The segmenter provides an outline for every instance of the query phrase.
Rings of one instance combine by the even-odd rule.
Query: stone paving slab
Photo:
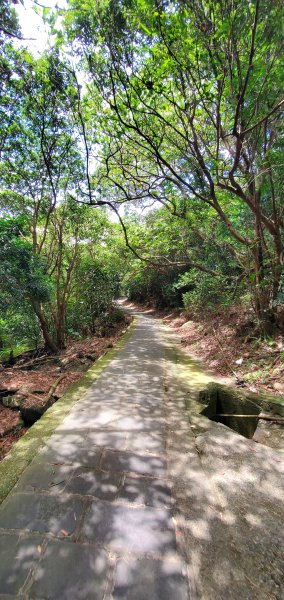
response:
[[[181,561],[168,559],[162,561],[142,558],[135,560],[120,560],[117,565],[116,570],[115,586],[112,595],[113,600],[145,600],[146,598],[150,600],[183,600],[187,597],[188,591],[188,584],[185,567]]]
[[[64,491],[68,493],[83,495],[91,495],[103,500],[113,501],[116,497],[122,480],[122,476],[120,473],[96,472],[85,469],[79,469],[74,476],[70,479],[65,488]]]
[[[79,524],[84,508],[84,504],[82,499],[76,496],[52,495],[40,494],[35,493],[15,493],[7,498],[0,511],[0,528],[14,530],[25,530],[48,533],[60,537],[72,536],[78,529]]]
[[[2,595],[7,594],[16,596],[21,590],[29,575],[32,566],[39,560],[41,555],[39,551],[43,540],[42,536],[33,534],[25,536],[22,536],[17,533],[1,534],[0,553],[0,591]]]
[[[135,453],[125,452],[119,452],[107,450],[103,454],[100,465],[102,470],[118,472],[130,472],[143,475],[147,475],[161,477],[165,477],[167,473],[167,465],[166,460],[158,456],[143,455]]]
[[[64,600],[84,600],[88,599],[93,600],[103,600],[105,591],[108,568],[108,557],[104,550],[80,544],[70,544],[58,541],[49,541],[40,562],[37,566],[29,593],[30,598],[37,600],[48,598]]]
[[[90,444],[83,445],[79,445],[76,443],[68,441],[68,436],[62,436],[62,439],[51,440],[39,454],[38,453],[37,461],[43,463],[57,464],[77,466],[83,466],[93,468],[98,467],[101,457],[101,449]]]
[[[140,431],[139,435],[131,433],[128,434],[125,444],[125,450],[130,451],[144,453],[160,454],[165,455],[166,451],[166,436],[154,431],[145,433]]]
[[[71,476],[76,473],[77,469],[75,466],[44,463],[34,463],[26,469],[15,489],[15,491],[20,492],[20,491],[25,492],[39,491],[43,490],[56,493],[56,494],[63,490]]]
[[[59,443],[64,449],[66,459],[67,457],[78,450],[89,450],[94,447],[113,449],[125,449],[127,437],[128,436],[127,432],[115,431],[117,430],[109,431],[95,430],[91,432],[88,428],[82,431],[77,431],[75,427],[72,431],[61,430],[56,432],[48,441],[45,448],[57,447]],[[41,457],[42,451],[39,454]]]
[[[132,432],[149,432],[156,431],[162,435],[166,435],[166,424],[165,419],[161,418],[156,418],[149,416],[143,418],[143,420],[139,414],[130,414],[132,415],[119,418],[111,425],[111,427],[121,431]]]
[[[89,513],[86,515],[80,537],[81,541],[94,541],[114,551],[146,553],[150,553],[156,555],[164,555],[170,552],[176,551],[176,544],[175,531],[171,512],[167,509],[156,509],[148,507],[139,508],[113,504],[105,502],[105,503],[96,500],[92,502]]]
[[[127,502],[142,505],[151,506],[155,508],[161,508],[166,507],[171,508],[174,504],[174,500],[171,493],[172,486],[170,482],[158,479],[145,477],[132,477],[126,476],[118,495],[118,500],[123,500]]]
[[[93,429],[98,429],[102,428],[105,429],[112,428],[117,420],[121,417],[121,413],[118,408],[115,408],[107,406],[101,406],[95,410],[91,406],[91,410],[80,411],[76,413],[72,412],[64,421],[61,427],[59,427],[57,431],[63,430],[65,431],[77,429],[78,430],[85,430],[89,427]]]

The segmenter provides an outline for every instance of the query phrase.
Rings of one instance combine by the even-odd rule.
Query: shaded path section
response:
[[[176,336],[166,331],[166,402],[168,417],[168,432],[167,451],[168,471],[172,481],[176,510],[175,518],[179,542],[189,568],[191,587],[191,596],[204,600],[284,600],[284,456],[282,452],[247,439],[224,425],[211,421],[200,413],[205,406],[198,403],[198,391],[208,380],[208,373],[200,371],[200,365],[179,350],[176,343]]]
[[[142,314],[125,346],[71,410],[22,476],[0,509],[0,599],[37,600],[57,599],[82,600],[251,600],[284,600],[284,462],[282,453],[247,439],[223,425],[210,421],[199,412],[205,407],[198,404],[197,389],[213,378],[179,350],[175,336],[160,321]]]
[[[179,552],[174,515],[176,510],[172,492],[173,482],[169,475],[166,452],[167,430],[164,390],[164,359],[165,347],[160,338],[159,329],[153,319],[140,315],[138,324],[126,346],[105,370],[97,381],[74,407],[27,469],[0,509],[1,544],[0,549],[0,594],[6,594],[13,598],[41,599],[146,600],[188,600],[191,596],[187,568]]]

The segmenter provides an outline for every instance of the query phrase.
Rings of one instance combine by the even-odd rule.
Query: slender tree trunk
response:
[[[255,274],[255,302],[256,312],[259,319],[262,320],[263,316],[263,312],[265,309],[263,300],[263,291],[264,279],[263,256],[262,247],[260,238],[259,233],[259,225],[260,224],[256,223],[255,228],[255,239],[254,252]]]
[[[50,334],[48,329],[48,325],[43,311],[41,305],[36,300],[32,299],[31,298],[31,302],[34,309],[36,315],[39,321],[44,340],[46,348],[50,350],[51,352],[56,353],[58,352],[58,348],[56,344]]]
[[[276,237],[274,242],[275,244],[275,261],[273,271],[273,281],[272,300],[275,301],[278,295],[281,279],[283,267],[283,246],[280,231],[278,236]]]
[[[65,307],[61,304],[62,305],[58,306],[57,313],[56,336],[57,342],[58,347],[62,349],[63,348],[65,347]]]
[[[260,192],[255,189],[255,181],[253,181],[250,187],[251,194],[253,195],[254,211],[254,221],[255,225],[254,230],[254,246],[253,251],[254,257],[255,279],[255,290],[254,297],[255,309],[259,324],[260,330],[263,334],[267,334],[271,333],[273,318],[271,307],[271,292],[269,284],[265,276],[265,262],[264,258],[266,253],[265,244],[262,227],[260,208]]]

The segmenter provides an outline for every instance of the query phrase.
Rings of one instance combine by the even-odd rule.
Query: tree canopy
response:
[[[71,0],[62,8],[42,8],[43,16],[50,29],[50,47],[38,56],[19,46],[21,34],[15,8],[3,0],[0,24],[0,66],[1,70],[0,105],[0,203],[4,229],[24,218],[25,225],[24,241],[13,234],[5,251],[11,262],[1,271],[4,283],[15,264],[15,248],[25,243],[26,263],[23,273],[29,269],[48,282],[48,297],[30,300],[48,345],[54,349],[65,343],[69,325],[73,332],[76,312],[83,329],[92,328],[118,290],[118,281],[124,281],[125,289],[136,299],[151,299],[165,305],[225,303],[239,301],[251,303],[261,330],[267,331],[277,321],[277,307],[283,303],[283,203],[282,199],[283,109],[283,6],[281,0],[234,0],[230,2],[202,0]],[[81,278],[86,276],[86,285],[81,301],[79,291]],[[102,305],[99,300],[105,285],[107,289]],[[85,320],[86,306],[91,311]],[[13,288],[21,286],[21,277]],[[80,313],[80,301],[85,308]]]

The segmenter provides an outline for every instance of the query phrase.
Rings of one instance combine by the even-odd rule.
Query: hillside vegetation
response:
[[[63,8],[33,4],[51,34],[46,51],[35,54],[21,33],[16,4],[1,0],[0,33],[0,284],[0,353],[4,366],[21,352],[43,347],[55,355],[73,341],[104,334],[116,318],[112,303],[119,294],[127,294],[130,299],[164,309],[185,309],[189,318],[218,314],[237,306],[245,338],[280,343],[284,325],[283,292],[283,209],[282,190],[283,154],[283,74],[282,61],[283,39],[280,25],[284,10],[280,0],[233,0],[229,2],[206,0],[85,0],[69,0]]]

